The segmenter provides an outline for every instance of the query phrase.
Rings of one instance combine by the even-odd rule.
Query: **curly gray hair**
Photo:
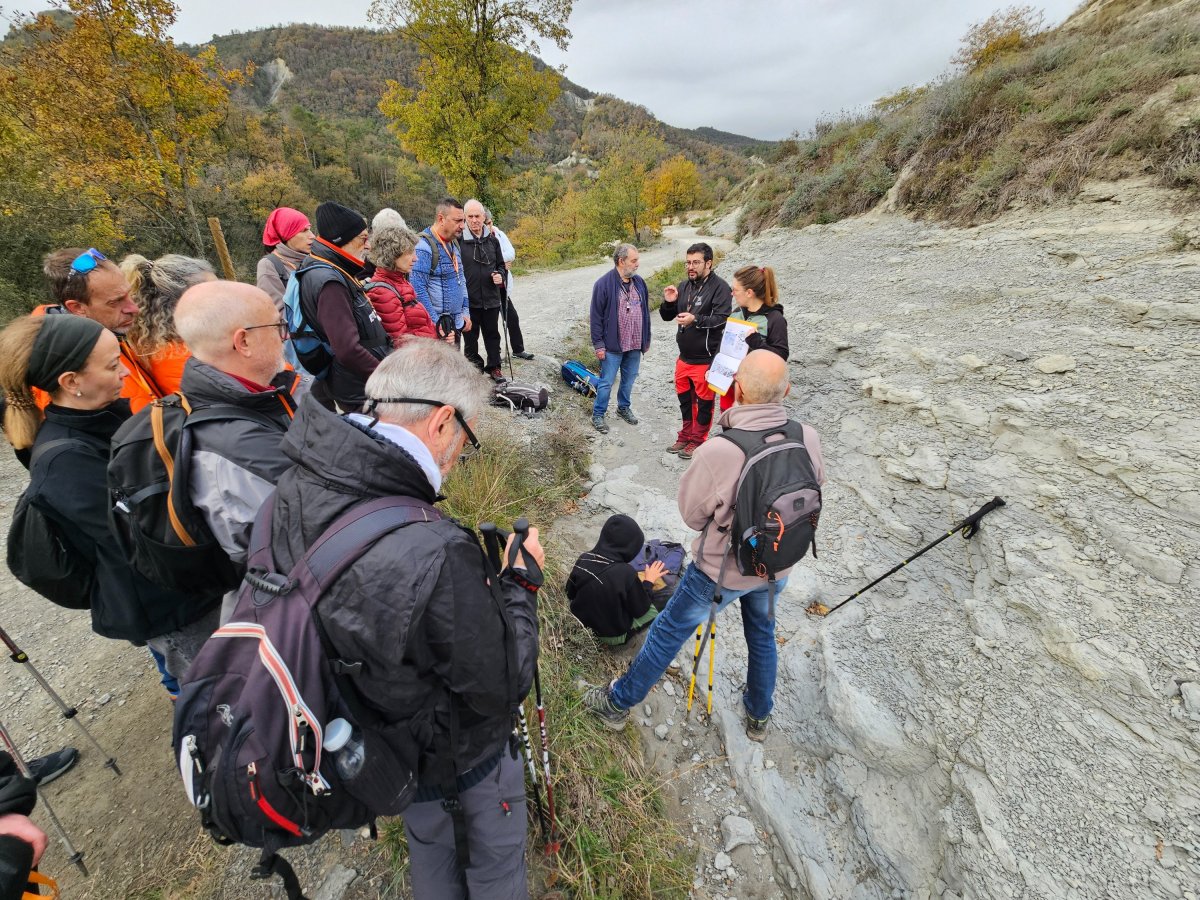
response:
[[[418,236],[406,227],[385,225],[372,233],[370,248],[368,252],[369,259],[379,268],[394,269],[396,259],[414,250]]]

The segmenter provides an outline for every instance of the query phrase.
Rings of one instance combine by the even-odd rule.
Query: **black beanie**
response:
[[[365,218],[361,213],[332,201],[328,201],[319,205],[316,211],[316,220],[319,236],[335,246],[342,247],[363,232],[367,226]]]

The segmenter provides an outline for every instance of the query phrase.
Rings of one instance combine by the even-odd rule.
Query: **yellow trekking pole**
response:
[[[697,627],[696,642],[694,653],[692,672],[689,686],[687,702],[687,714],[691,710],[698,666],[698,662],[701,650],[701,642],[704,629],[704,624]]]
[[[711,621],[711,627],[709,647],[708,691],[707,698],[707,713],[710,719],[712,710],[714,672],[715,638],[716,624],[715,619]]]

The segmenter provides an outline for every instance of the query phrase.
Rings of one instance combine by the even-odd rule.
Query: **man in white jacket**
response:
[[[507,270],[506,293],[502,314],[508,333],[512,355],[525,360],[532,360],[535,355],[526,351],[517,312],[513,304],[513,279],[511,268],[516,256],[514,247],[507,235],[495,225],[491,211],[484,207],[485,223],[495,235],[501,247],[502,257]]]

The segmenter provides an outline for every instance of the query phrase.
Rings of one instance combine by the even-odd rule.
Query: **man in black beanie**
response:
[[[300,363],[323,383],[329,398],[345,412],[358,412],[365,401],[365,381],[393,346],[382,323],[362,288],[361,280],[369,274],[363,259],[368,246],[368,232],[365,218],[360,212],[328,200],[316,209],[317,236],[312,245],[309,256],[292,277],[299,279],[300,307],[305,322],[324,345],[302,355]],[[323,399],[320,387],[312,391],[318,399]]]

